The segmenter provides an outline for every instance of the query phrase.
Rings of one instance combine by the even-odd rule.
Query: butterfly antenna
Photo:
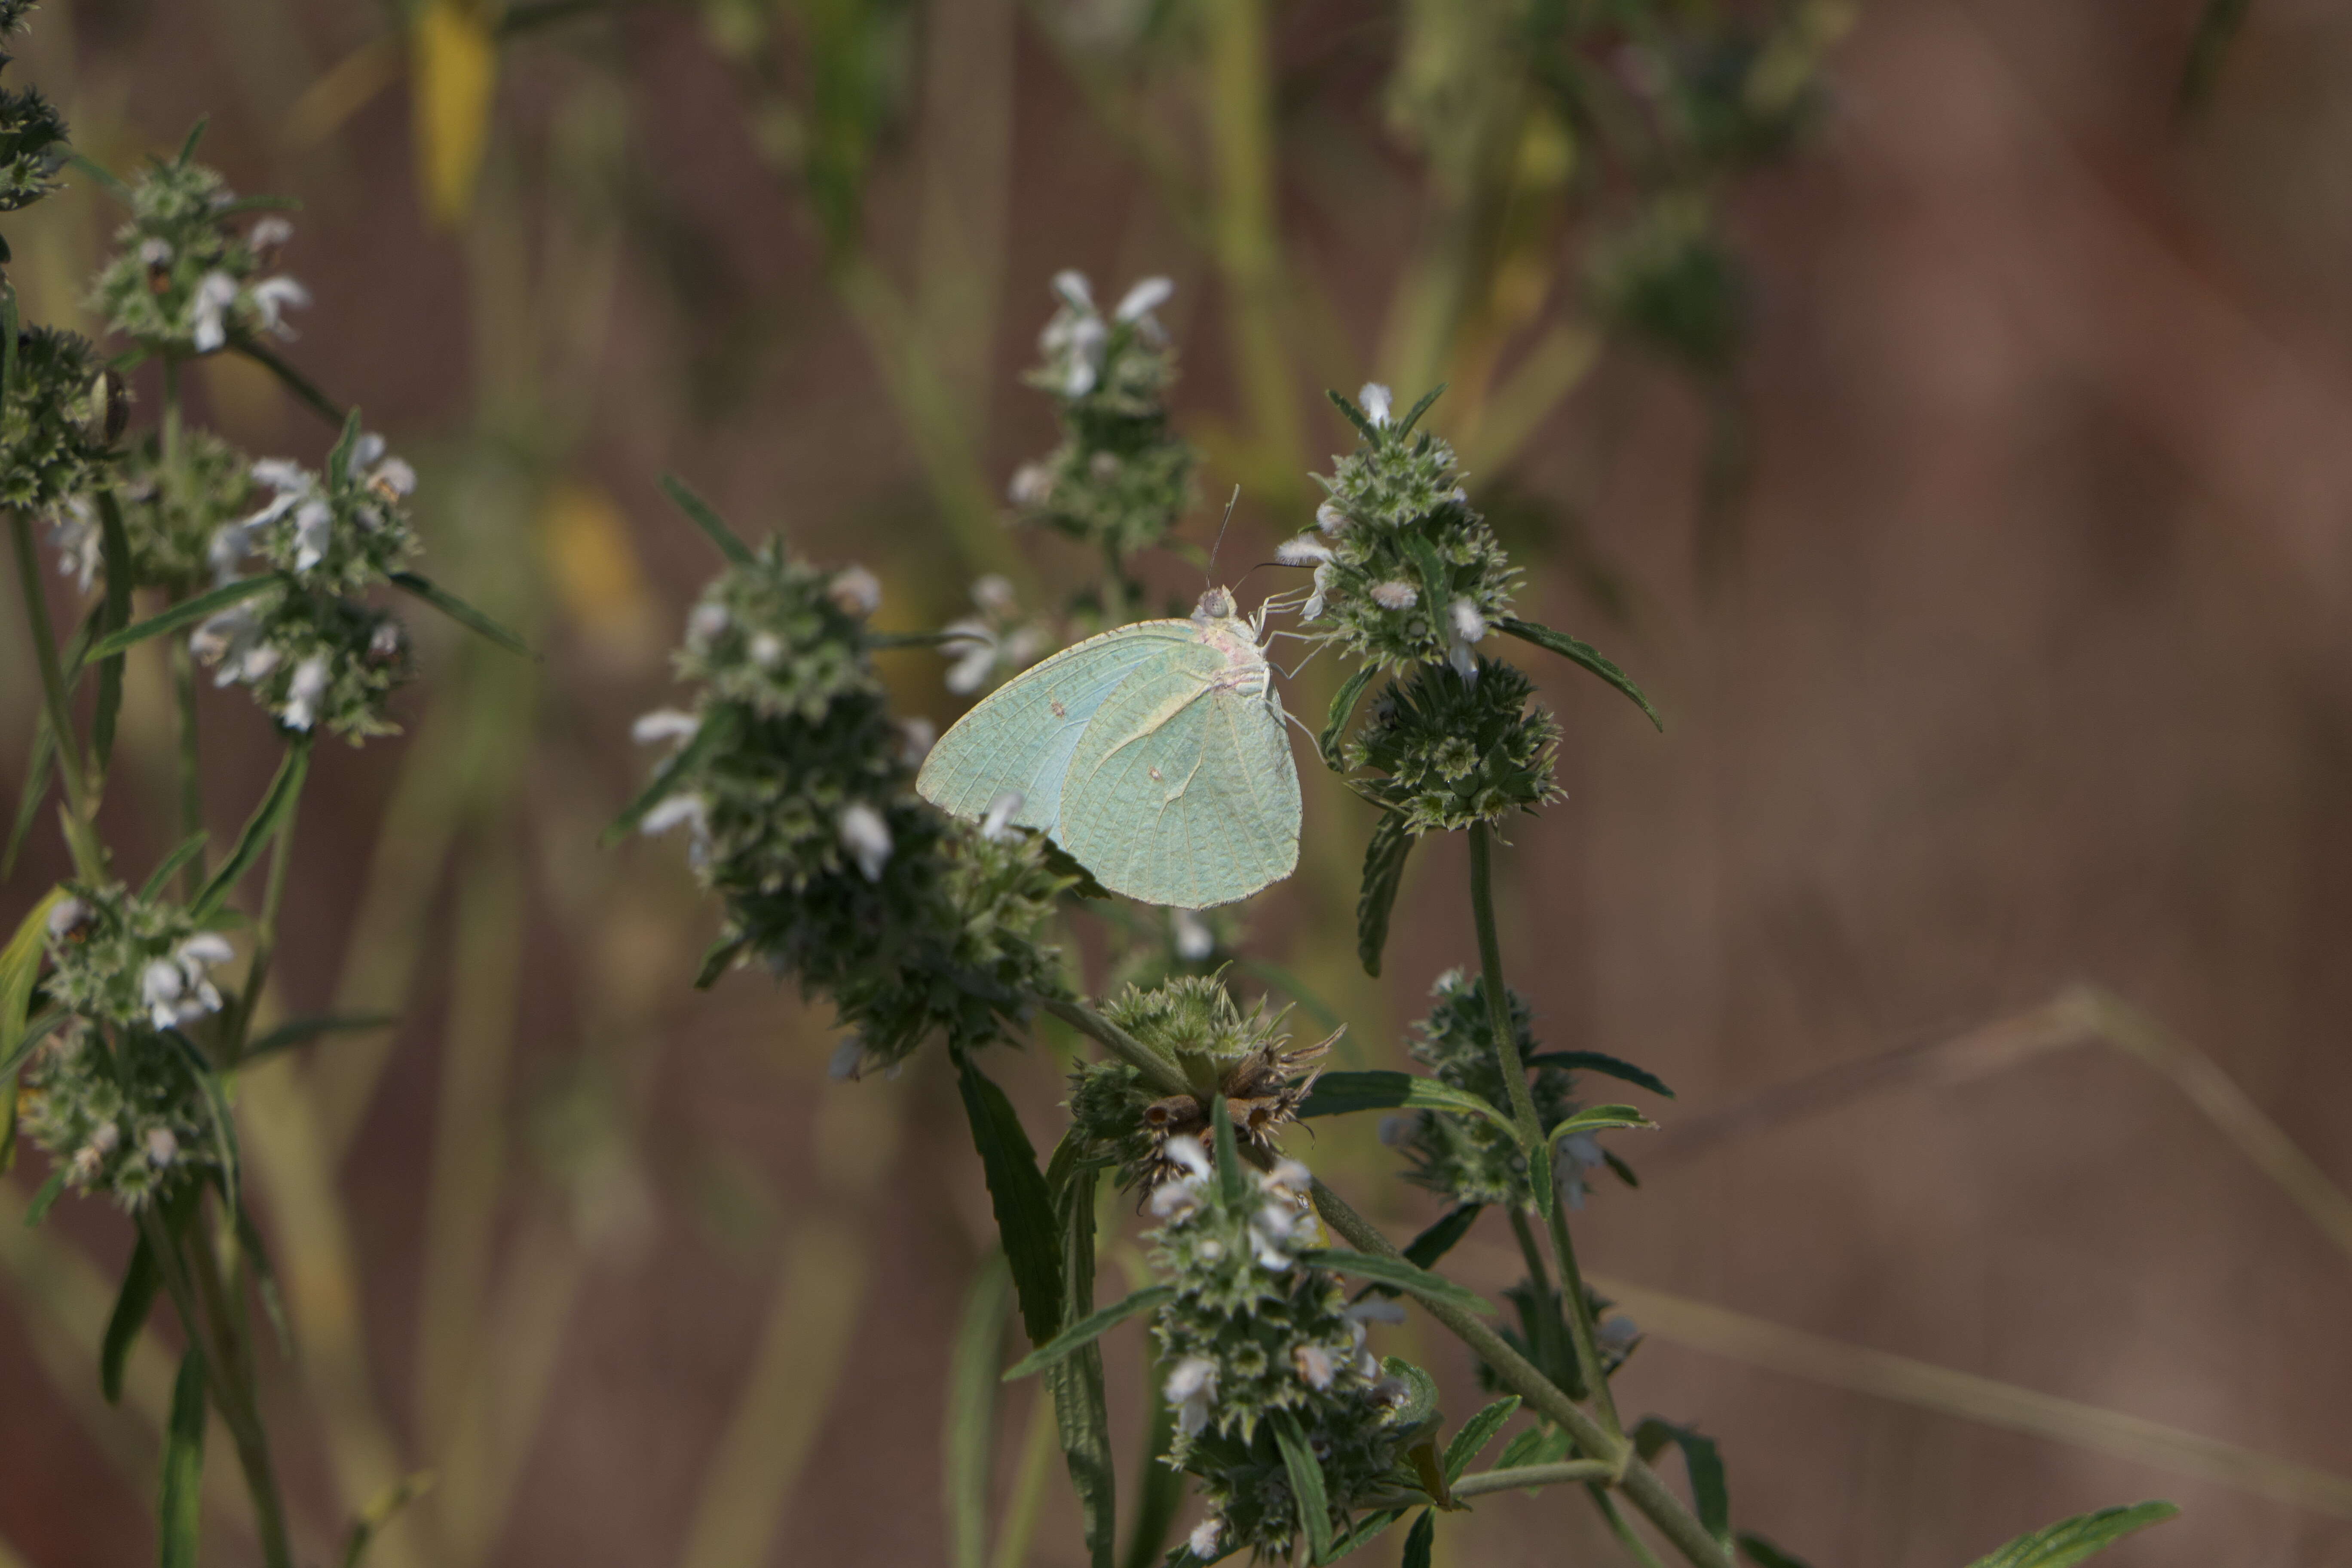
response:
[[[1229,500],[1210,553],[1208,567],[1204,572],[1204,592],[1216,586],[1213,578],[1216,558],[1240,496],[1241,487],[1237,482]]]

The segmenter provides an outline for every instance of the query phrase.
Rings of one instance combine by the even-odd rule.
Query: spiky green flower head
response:
[[[1469,680],[1450,666],[1422,665],[1383,691],[1341,752],[1350,772],[1379,775],[1350,779],[1357,791],[1403,818],[1407,830],[1415,835],[1496,823],[1516,812],[1531,812],[1562,795],[1552,780],[1559,728],[1547,710],[1532,702],[1533,682],[1515,666],[1480,658]]]
[[[1166,1222],[1152,1237],[1151,1264],[1177,1294],[1155,1316],[1152,1332],[1167,1378],[1162,1394],[1178,1415],[1169,1462],[1199,1476],[1211,1515],[1193,1537],[1195,1559],[1206,1561],[1245,1547],[1266,1558],[1287,1559],[1298,1539],[1298,1513],[1282,1452],[1280,1427],[1300,1436],[1319,1461],[1335,1532],[1366,1495],[1413,1481],[1397,1473],[1402,1431],[1395,1418],[1408,1390],[1366,1348],[1362,1321],[1349,1310],[1338,1279],[1296,1257],[1300,1248],[1321,1244],[1319,1226],[1306,1205],[1313,1178],[1297,1161],[1279,1161],[1269,1173],[1241,1173],[1234,1195],[1198,1140],[1180,1135],[1165,1145],[1176,1176],[1153,1191],[1150,1207]]]
[[[0,39],[5,39],[6,36],[22,29],[25,19],[36,6],[37,0],[0,0]]]
[[[830,996],[852,1038],[836,1065],[845,1075],[898,1062],[936,1033],[964,1047],[983,1044],[1025,1016],[1033,995],[1061,992],[1057,956],[1038,935],[1066,880],[1048,864],[1044,841],[998,821],[957,825],[922,803],[910,788],[920,737],[894,719],[867,653],[866,618],[879,604],[879,584],[861,567],[828,572],[797,561],[774,539],[715,580],[692,612],[676,668],[697,689],[690,707],[647,713],[635,727],[639,742],[674,746],[640,826],[650,835],[687,826],[698,878],[722,899],[726,921],[708,973],[752,960],[796,979],[805,994]]]
[[[1437,394],[1432,393],[1398,422],[1387,387],[1370,384],[1360,391],[1361,405],[1331,395],[1362,437],[1355,453],[1337,459],[1331,478],[1316,477],[1329,495],[1317,512],[1318,530],[1288,541],[1278,552],[1284,563],[1314,568],[1313,586],[1299,616],[1357,659],[1386,671],[1402,671],[1422,663],[1449,660],[1466,672],[1474,649],[1497,620],[1508,616],[1518,574],[1460,485],[1453,449],[1432,433],[1414,429]]]
[[[1526,1157],[1511,1134],[1487,1119],[1454,1112],[1418,1110],[1393,1118],[1382,1132],[1412,1163],[1412,1180],[1455,1204],[1533,1205]],[[1441,975],[1433,986],[1431,1012],[1413,1026],[1410,1054],[1444,1084],[1478,1095],[1507,1114],[1512,1103],[1492,1036],[1484,979],[1456,969]],[[1573,1073],[1548,1065],[1532,1070],[1528,1083],[1540,1125],[1554,1126],[1576,1110]],[[1538,1053],[1530,1006],[1517,992],[1506,992],[1520,1060],[1527,1062]]]
[[[68,500],[101,482],[110,462],[107,404],[113,381],[87,341],[74,334],[41,327],[20,331],[16,345],[17,379],[0,405],[0,506],[33,517],[56,518]],[[78,574],[79,557],[66,569]]]
[[[262,497],[250,458],[210,430],[191,427],[182,433],[176,468],[163,463],[160,433],[149,432],[123,451],[117,487],[135,587],[158,589],[173,597],[184,597],[209,586],[222,566],[215,546],[225,547],[223,531],[256,514]],[[405,556],[414,547],[404,519],[396,528],[385,528],[369,530],[372,545],[398,544]]]
[[[1165,401],[1176,376],[1174,353],[1154,313],[1172,291],[1166,278],[1150,278],[1135,284],[1106,320],[1095,305],[1087,278],[1066,270],[1053,279],[1060,307],[1040,338],[1045,363],[1025,378],[1058,399],[1064,439],[1048,457],[1017,470],[1009,491],[1020,521],[1040,524],[1097,545],[1119,561],[1164,540],[1189,504],[1195,453],[1171,427]]]
[[[61,116],[37,89],[0,89],[0,211],[15,211],[29,205],[59,188],[58,175],[67,159],[67,126]]]
[[[1167,1153],[1171,1139],[1206,1136],[1215,1099],[1224,1099],[1239,1141],[1270,1153],[1309,1093],[1330,1040],[1293,1047],[1284,1024],[1288,1011],[1269,1013],[1263,998],[1244,1011],[1217,976],[1183,975],[1146,991],[1131,986],[1104,1009],[1108,1018],[1179,1067],[1195,1087],[1193,1092],[1164,1097],[1146,1087],[1136,1068],[1118,1060],[1086,1064],[1072,1076],[1073,1132],[1091,1158],[1118,1162],[1121,1186],[1130,1190],[1159,1185],[1184,1173]]]
[[[238,338],[293,337],[286,311],[309,305],[309,292],[296,279],[276,271],[278,256],[293,232],[289,222],[273,211],[254,218],[255,209],[279,205],[268,199],[239,201],[215,170],[192,162],[186,150],[176,161],[156,161],[131,184],[131,218],[116,232],[116,252],[94,282],[89,304],[116,331],[153,353],[180,359],[215,353]]]
[[[217,685],[244,684],[279,724],[292,732],[329,730],[354,742],[398,730],[386,710],[390,696],[414,671],[409,639],[401,621],[371,601],[421,549],[405,504],[416,483],[410,465],[387,453],[383,437],[360,430],[356,413],[321,472],[277,458],[252,464],[249,477],[269,499],[249,516],[219,528],[205,546],[207,564],[224,583],[237,578],[256,561],[268,570],[269,585],[202,624],[190,638],[191,650],[217,671]]]

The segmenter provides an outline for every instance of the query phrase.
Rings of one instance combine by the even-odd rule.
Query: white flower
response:
[[[1381,1296],[1369,1296],[1347,1308],[1346,1315],[1360,1325],[1366,1323],[1402,1324],[1407,1320],[1402,1303],[1391,1298]]]
[[[416,487],[416,477],[413,466],[396,456],[384,458],[366,477],[367,486],[387,502],[403,499],[414,493]]]
[[[377,624],[371,633],[368,647],[368,657],[380,663],[386,663],[397,657],[403,646],[404,632],[402,623],[388,616]]]
[[[1212,1515],[1201,1521],[1189,1534],[1187,1541],[1188,1549],[1193,1557],[1203,1562],[1211,1560],[1215,1555],[1224,1530],[1224,1521],[1219,1516]]]
[[[1320,618],[1327,607],[1333,568],[1332,563],[1328,563],[1316,566],[1312,582],[1312,593],[1301,607],[1301,619],[1310,621]]]
[[[843,810],[837,824],[837,833],[842,845],[856,861],[864,876],[870,881],[878,881],[894,848],[892,837],[883,816],[866,802],[854,802]]]
[[[1204,1179],[1210,1175],[1213,1168],[1206,1151],[1198,1139],[1188,1134],[1178,1134],[1167,1138],[1162,1146],[1162,1155],[1169,1163],[1181,1168],[1194,1178]]]
[[[293,226],[282,216],[273,215],[262,217],[254,226],[248,236],[249,245],[257,251],[271,251],[285,245],[293,236]]]
[[[1601,1167],[1607,1162],[1597,1141],[1590,1134],[1575,1133],[1560,1140],[1555,1149],[1555,1177],[1559,1196],[1573,1210],[1581,1210],[1586,1194],[1584,1172]]]
[[[1328,500],[1318,506],[1316,516],[1317,526],[1326,533],[1335,535],[1343,531],[1349,526],[1349,520],[1338,508],[1334,502]]]
[[[950,692],[965,696],[977,690],[995,667],[998,644],[994,632],[982,620],[968,617],[950,624],[942,632],[963,646],[943,680]]]
[[[59,553],[59,574],[76,579],[79,591],[89,593],[102,562],[103,534],[93,508],[87,500],[78,495],[66,500],[63,510],[50,521],[47,541]]]
[[[1108,331],[1098,317],[1087,316],[1075,322],[1070,329],[1063,389],[1064,395],[1073,399],[1084,396],[1094,389],[1099,374]]]
[[[1115,310],[1113,319],[1123,323],[1135,322],[1148,316],[1173,295],[1172,280],[1160,275],[1140,279],[1130,288]]]
[[[772,670],[782,663],[785,649],[782,638],[772,632],[764,629],[753,634],[748,645],[748,651],[751,660],[762,669]]]
[[[1641,1337],[1642,1332],[1637,1323],[1630,1318],[1621,1314],[1609,1317],[1597,1327],[1595,1338],[1601,1348],[1620,1356],[1629,1352]]]
[[[311,302],[310,295],[305,287],[290,277],[274,275],[257,283],[250,289],[250,297],[265,330],[284,340],[291,340],[297,335],[290,325],[281,319],[284,310],[307,308]]]
[[[1044,506],[1050,498],[1054,482],[1053,469],[1047,465],[1034,460],[1023,464],[1015,470],[1008,485],[1007,497],[1013,504],[1024,509],[1034,509]]]
[[[1478,667],[1473,647],[1488,634],[1488,625],[1472,600],[1466,596],[1455,599],[1448,609],[1453,637],[1448,654],[1448,662],[1465,683],[1475,682]]]
[[[143,1140],[146,1155],[150,1164],[159,1169],[166,1167],[173,1163],[178,1153],[178,1144],[175,1135],[167,1128],[159,1126],[151,1129]]]
[[[171,956],[152,961],[142,970],[142,1001],[149,1007],[151,1022],[157,1030],[178,1027],[222,1007],[220,994],[208,979],[209,966],[230,961],[235,953],[226,940],[214,933],[201,932],[181,942]]]
[[[731,616],[726,608],[715,603],[704,603],[697,605],[688,617],[687,638],[689,647],[699,652],[727,631],[731,623]]]
[[[213,353],[226,344],[226,311],[235,303],[239,290],[236,279],[224,271],[215,270],[202,278],[192,298],[190,310],[193,349],[199,354]]]
[[[898,725],[901,737],[901,760],[909,767],[919,766],[938,739],[937,727],[928,719],[918,715],[900,720]]]
[[[1412,584],[1402,580],[1390,580],[1373,585],[1370,591],[1370,596],[1381,607],[1393,611],[1410,609],[1418,603],[1418,590]]]
[[[826,591],[833,604],[845,614],[860,616],[871,616],[879,606],[881,599],[881,584],[874,574],[860,565],[851,565],[835,574]]]
[[[1214,1263],[1221,1260],[1225,1254],[1222,1242],[1213,1237],[1202,1238],[1196,1245],[1197,1255],[1204,1261]]]
[[[231,655],[239,655],[256,634],[257,626],[249,607],[238,606],[206,618],[189,637],[190,652],[208,665],[232,659]],[[224,687],[236,678],[235,665],[231,660],[215,683]]]
[[[301,501],[295,510],[296,545],[295,569],[299,573],[308,573],[321,563],[332,541],[333,512],[331,507],[324,500],[314,497]]]
[[[997,793],[992,799],[980,826],[981,836],[992,842],[1002,840],[1006,835],[1007,827],[1026,799],[1022,791],[1006,789]]]
[[[61,940],[84,922],[89,916],[89,907],[78,898],[68,897],[51,907],[46,921],[47,932],[53,939]]]
[[[1155,1218],[1169,1219],[1187,1217],[1200,1209],[1202,1201],[1196,1182],[1189,1178],[1168,1181],[1156,1186],[1150,1196],[1148,1207]]]
[[[1253,1217],[1248,1227],[1255,1259],[1259,1266],[1272,1272],[1280,1273],[1290,1270],[1295,1261],[1284,1247],[1297,1221],[1295,1212],[1283,1205],[1266,1205]]]
[[[1216,947],[1213,931],[1196,911],[1187,909],[1171,908],[1170,914],[1172,942],[1178,958],[1185,963],[1200,963],[1211,956]]]
[[[1359,394],[1359,401],[1370,421],[1376,428],[1388,426],[1391,419],[1391,390],[1384,384],[1368,383],[1361,387]]]
[[[1260,1174],[1258,1179],[1262,1191],[1297,1202],[1305,1201],[1311,1194],[1314,1179],[1308,1168],[1296,1159],[1285,1158],[1276,1162],[1270,1171]]]
[[[1011,582],[1001,574],[986,574],[973,582],[971,590],[971,595],[975,605],[988,615],[999,617],[1009,617],[1017,607],[1017,595]]]
[[[141,983],[142,1003],[149,1006],[155,1026],[159,1029],[171,1027],[177,1019],[177,1004],[186,984],[179,965],[165,957],[150,961],[142,969]]]
[[[298,731],[308,731],[313,728],[319,717],[319,703],[326,693],[330,678],[330,666],[325,655],[314,654],[302,661],[294,671],[288,689],[288,700],[281,711],[281,718],[288,726]]]
[[[151,237],[141,243],[138,252],[141,261],[151,269],[158,270],[169,267],[175,252],[169,242],[158,237]]]
[[[379,432],[363,431],[346,458],[347,477],[357,478],[367,468],[383,458],[387,449],[387,439]]]
[[[708,805],[698,795],[684,794],[668,796],[651,808],[640,822],[640,833],[649,837],[659,836],[681,825],[691,826],[689,861],[698,868],[707,863],[709,847]]]
[[[1074,269],[1063,269],[1055,274],[1050,281],[1052,291],[1073,311],[1091,313],[1095,311],[1089,282],[1085,275]]]
[[[660,709],[643,714],[633,723],[631,733],[633,742],[642,746],[664,742],[684,742],[692,738],[698,731],[700,720],[695,715],[673,709]]]
[[[1186,1357],[1172,1368],[1162,1388],[1165,1401],[1177,1408],[1180,1431],[1189,1436],[1197,1435],[1206,1426],[1210,1408],[1214,1398],[1218,1378],[1216,1363],[1201,1357]]]
[[[1292,1358],[1295,1369],[1302,1379],[1317,1390],[1328,1390],[1333,1383],[1336,1370],[1330,1353],[1321,1347],[1308,1342],[1294,1347]]]
[[[864,1057],[864,1044],[861,1037],[852,1035],[839,1042],[832,1055],[828,1067],[829,1077],[835,1081],[850,1081],[859,1077]]]
[[[227,523],[216,530],[207,547],[207,561],[213,570],[216,585],[223,586],[235,580],[245,559],[251,552],[249,523]]]
[[[1280,564],[1297,566],[1326,563],[1334,559],[1331,549],[1311,534],[1302,534],[1284,542],[1277,549],[1277,560]]]

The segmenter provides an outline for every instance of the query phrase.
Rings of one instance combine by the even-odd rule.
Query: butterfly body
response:
[[[1298,785],[1281,706],[1255,624],[1234,614],[1230,595],[1213,589],[1192,619],[1142,621],[1102,634],[1043,660],[984,700],[940,738],[917,779],[919,794],[952,815],[980,820],[1010,791],[1022,796],[1008,820],[1046,832],[1109,889],[1151,903],[1199,909],[1245,898],[1296,869],[1300,808]]]

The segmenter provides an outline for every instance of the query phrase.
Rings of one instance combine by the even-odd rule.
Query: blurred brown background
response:
[[[2352,1563],[2352,1262],[2323,1189],[2269,1180],[2180,1087],[2209,1058],[2324,1172],[2352,1180],[2346,1018],[2352,962],[2352,14],[2312,0],[2257,3],[2201,112],[2176,109],[2198,0],[1884,0],[1832,52],[1829,110],[1801,151],[1739,188],[1731,223],[1755,272],[1746,488],[1721,516],[1702,506],[1710,404],[1687,380],[1621,343],[1565,375],[1522,439],[1459,394],[1436,411],[1529,572],[1528,610],[1609,648],[1667,709],[1663,739],[1597,682],[1537,666],[1566,727],[1564,805],[1518,829],[1506,865],[1506,952],[1549,1042],[1636,1058],[1682,1090],[1657,1141],[1619,1140],[1646,1183],[1599,1195],[1581,1222],[1594,1274],[1662,1294],[1619,1401],[1699,1424],[1724,1441],[1736,1517],[1826,1568],[1957,1564],[2062,1514],[2167,1495],[2186,1515],[2115,1552],[2116,1564]],[[433,574],[531,634],[541,664],[437,637],[398,742],[322,756],[299,834],[283,1006],[400,1012],[398,1036],[332,1042],[241,1085],[240,1112],[298,1342],[266,1374],[307,1558],[327,1562],[352,1511],[412,1470],[439,1477],[373,1561],[411,1564],[943,1563],[939,1437],[950,1336],[989,1227],[976,1164],[937,1059],[888,1082],[828,1084],[826,1018],[752,976],[688,988],[710,923],[669,843],[598,851],[594,836],[641,777],[627,721],[667,698],[664,649],[712,560],[653,486],[685,473],[738,521],[883,575],[886,626],[938,625],[1008,542],[990,531],[1005,476],[1054,438],[1047,403],[1017,385],[1055,268],[1176,278],[1183,423],[1209,454],[1204,493],[1246,484],[1231,558],[1257,560],[1307,514],[1299,474],[1344,444],[1318,389],[1459,367],[1400,327],[1395,290],[1445,205],[1381,109],[1406,15],[1336,3],[1203,5],[1199,37],[1140,86],[1089,63],[1123,8],[955,0],[906,16],[904,118],[877,143],[856,255],[832,257],[802,179],[801,38],[854,6],[664,5],[549,21],[504,49],[480,184],[454,226],[425,216],[406,46],[362,0],[48,0],[16,69],[61,101],[82,150],[121,168],[213,114],[205,153],[237,186],[304,200],[289,267],[317,292],[292,355],[419,463]],[[100,1404],[91,1347],[131,1234],[119,1215],[69,1202],[37,1233],[0,1220],[0,1556],[55,1568],[144,1558],[164,1352],[144,1351],[122,1410]],[[1309,800],[1306,870],[1252,910],[1252,951],[1288,964],[1352,1019],[1364,1062],[1388,1066],[1434,973],[1473,957],[1455,846],[1420,858],[1381,982],[1353,973],[1349,920],[1361,812],[1329,791]],[[1706,1121],[1772,1087],[2024,1014],[2090,981],[2200,1049],[2203,1058],[2078,1042],[2002,1061],[1961,1051],[1808,1114]],[[1452,1564],[1609,1561],[1571,1496],[1496,1499],[1441,1534]],[[112,216],[83,187],[10,231],[31,318],[67,319]],[[128,766],[107,810],[133,867],[162,852],[161,676],[133,665]],[[255,372],[226,364],[198,379],[213,418],[255,451],[318,458],[331,435]],[[261,722],[235,691],[206,707],[215,831],[231,832],[271,763]],[[1431,1216],[1362,1127],[1321,1132],[1312,1158],[1402,1237]],[[2216,1439],[2222,1454],[2085,1414],[1969,1399],[1843,1342]],[[36,700],[12,609],[0,658],[0,770],[16,778]],[[1272,263],[1230,226],[1251,131],[1217,116],[1256,102]],[[1042,1146],[1060,1129],[1048,1058],[999,1062]],[[1027,1563],[1080,1562],[1066,1483],[1050,1475]],[[1000,1498],[1043,1453],[1024,1384],[999,1422]],[[1398,1330],[1391,1348],[1431,1360],[1458,1418],[1478,1397],[1456,1348]],[[10,923],[61,868],[45,834],[0,897]],[[216,1464],[215,1561],[248,1553],[230,1467]],[[909,709],[950,716],[932,658],[889,666]],[[1458,1255],[1475,1284],[1507,1282],[1494,1240]],[[1132,1346],[1118,1341],[1113,1417],[1133,1421]]]

